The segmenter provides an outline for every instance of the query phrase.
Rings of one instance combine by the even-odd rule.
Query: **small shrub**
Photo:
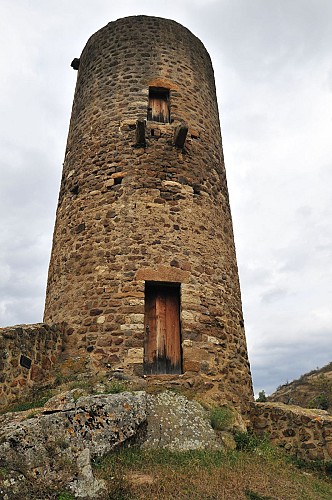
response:
[[[218,431],[224,430],[228,428],[233,422],[234,420],[234,416],[233,411],[229,408],[225,406],[226,407],[217,407],[212,409],[210,413],[210,419],[213,430],[214,429]]]
[[[264,445],[265,446],[268,442],[267,436],[261,437],[257,436],[251,432],[236,432],[234,437],[236,444],[237,450],[252,452],[259,448],[260,448]]]
[[[320,393],[315,399],[316,408],[318,408],[321,410],[328,410],[330,403],[329,399],[325,393]]]
[[[258,397],[256,400],[256,402],[266,402],[267,400],[267,398],[264,390],[263,390],[259,392]]]
[[[0,479],[3,479],[7,477],[9,473],[9,470],[5,467],[0,467]]]
[[[253,451],[257,445],[255,438],[252,434],[245,432],[237,432],[234,434],[234,438],[236,443],[236,449],[242,451]]]
[[[122,382],[117,381],[113,381],[107,385],[106,390],[105,392],[108,394],[117,394],[126,391],[127,389],[126,385]]]
[[[75,500],[75,498],[71,493],[67,492],[61,492],[58,497],[58,500]]]

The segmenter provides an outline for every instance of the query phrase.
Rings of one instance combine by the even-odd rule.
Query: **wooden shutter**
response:
[[[148,116],[147,117],[148,120],[153,121],[164,123],[170,123],[169,98],[169,91],[166,89],[150,89],[149,94]]]

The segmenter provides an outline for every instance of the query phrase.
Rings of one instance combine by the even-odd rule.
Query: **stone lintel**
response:
[[[136,276],[137,280],[151,281],[162,282],[185,283],[189,281],[190,272],[182,270],[178,268],[167,266],[160,266],[156,269],[150,268],[142,268],[137,271]]]

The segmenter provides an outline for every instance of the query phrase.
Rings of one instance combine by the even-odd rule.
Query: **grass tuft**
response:
[[[33,395],[26,401],[22,401],[10,406],[6,408],[5,412],[19,412],[38,408],[43,407],[48,400],[52,397],[52,391],[48,389],[48,390],[39,391],[34,395]]]
[[[58,497],[57,500],[75,500],[75,498],[71,493],[67,492],[61,492]]]
[[[234,421],[234,414],[232,410],[225,406],[223,407],[216,407],[212,409],[210,413],[210,417],[212,428],[218,431],[224,430],[230,427]]]
[[[105,392],[108,394],[117,394],[123,392],[125,392],[127,389],[128,391],[127,386],[125,383],[117,381],[113,381],[107,384]]]

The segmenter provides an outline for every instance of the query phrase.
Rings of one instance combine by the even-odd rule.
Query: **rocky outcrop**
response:
[[[8,413],[0,417],[0,466],[5,473],[0,481],[0,497],[6,500],[19,499],[58,498],[58,492],[62,490],[70,491],[76,498],[106,498],[105,484],[93,476],[92,462],[125,443],[134,443],[153,448],[161,447],[173,450],[182,450],[220,447],[206,412],[201,405],[169,391],[161,394],[149,395],[142,391],[133,393],[125,392],[120,394],[84,396],[76,389],[55,397],[48,401],[43,409],[16,413]]]
[[[111,395],[83,396],[76,399],[75,390],[64,395],[50,400],[41,413],[37,415],[27,412],[3,415],[0,420],[0,465],[7,473],[3,479],[0,496],[5,499],[20,498],[33,499],[38,498],[39,491],[43,493],[42,498],[57,498],[54,491],[65,488],[72,492],[76,498],[102,498],[104,484],[93,477],[91,460],[101,457],[137,434],[146,419],[146,395],[142,392]]]
[[[326,410],[332,415],[332,362],[322,368],[315,370],[301,376],[300,378],[282,385],[272,394],[268,397],[268,401],[275,402],[281,402],[287,404],[301,406],[307,408],[316,408]]]

